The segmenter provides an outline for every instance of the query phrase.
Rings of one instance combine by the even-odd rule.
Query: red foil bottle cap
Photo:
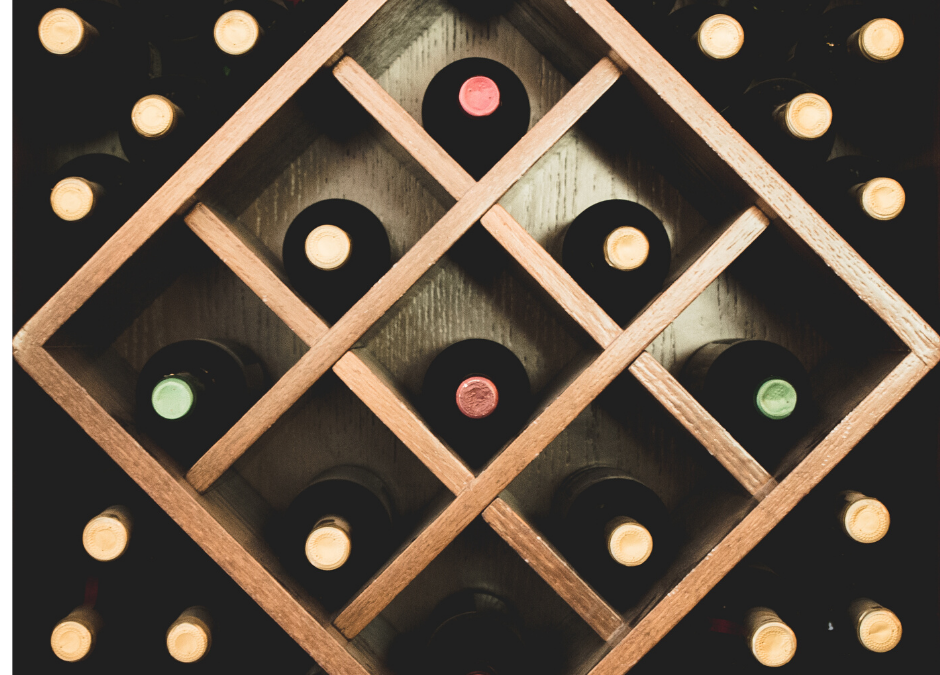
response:
[[[468,114],[475,117],[483,117],[491,115],[500,106],[500,92],[498,86],[493,80],[485,76],[474,76],[465,81],[461,86],[458,97],[462,109]]]
[[[473,376],[466,379],[458,386],[456,394],[456,403],[461,413],[470,419],[482,419],[493,413],[497,406],[499,397],[497,388],[494,383],[486,377],[478,376]]]

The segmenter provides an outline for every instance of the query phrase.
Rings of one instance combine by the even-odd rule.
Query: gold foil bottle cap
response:
[[[211,619],[206,609],[201,607],[191,607],[184,611],[171,625],[167,632],[166,641],[168,652],[176,660],[185,663],[191,663],[200,660],[209,650],[211,646]]]
[[[69,662],[75,662],[80,661],[88,657],[94,649],[98,633],[103,625],[100,615],[90,607],[83,606],[74,610],[54,627],[51,636],[51,646],[54,653],[59,659]]]
[[[904,44],[904,35],[902,29],[895,21],[885,18],[877,18],[865,24],[858,32],[858,45],[860,53],[871,61],[877,62],[890,60],[898,56]]]
[[[308,259],[313,265],[322,270],[329,271],[342,267],[348,260],[351,252],[352,242],[348,234],[340,228],[334,225],[324,224],[313,229],[308,235],[305,241],[305,252]]]
[[[82,51],[93,38],[97,35],[97,31],[72,10],[61,8],[50,11],[44,15],[40,21],[38,29],[40,41],[45,50],[53,54],[66,56],[76,54]]]
[[[305,545],[305,553],[309,563],[318,569],[326,571],[338,569],[344,565],[351,553],[351,546],[350,525],[340,517],[325,517],[318,521],[308,536]]]
[[[877,177],[863,184],[858,189],[857,194],[859,203],[865,214],[876,220],[885,221],[894,219],[900,214],[904,207],[906,199],[906,194],[901,184],[896,180],[885,177]]]
[[[886,507],[879,500],[857,493],[848,493],[846,497],[848,503],[842,508],[840,521],[845,532],[854,540],[861,543],[873,543],[879,541],[887,534],[890,524],[890,516]]]
[[[794,137],[805,140],[812,140],[823,136],[830,128],[833,115],[831,107],[827,100],[818,94],[810,93],[804,93],[795,97],[783,107],[783,120],[786,128]]]
[[[132,521],[129,511],[121,506],[112,506],[90,520],[84,528],[82,538],[84,548],[89,555],[99,561],[110,561],[118,558],[124,553],[128,544],[132,528]]]
[[[866,606],[857,616],[857,636],[860,643],[868,650],[879,653],[883,653],[894,649],[900,641],[902,634],[902,625],[897,616],[891,611],[871,601],[867,601]]]
[[[156,139],[166,136],[175,128],[182,113],[180,109],[168,99],[159,95],[149,95],[142,98],[135,103],[131,113],[132,123],[138,134],[146,138]]]
[[[724,14],[715,14],[705,19],[700,26],[696,34],[699,47],[704,54],[712,59],[721,60],[733,57],[740,52],[744,43],[744,31],[740,23],[732,17]]]
[[[773,610],[767,608],[759,607],[750,610],[746,618],[747,636],[748,645],[755,658],[763,665],[770,667],[779,667],[789,662],[795,654],[797,645],[795,633]]]
[[[53,187],[50,196],[50,203],[54,213],[62,220],[70,222],[79,221],[89,216],[94,211],[98,198],[105,192],[101,186],[91,181],[78,177],[69,177],[61,180]]]
[[[633,519],[626,517],[620,517],[612,520],[607,526],[607,535],[608,551],[613,559],[619,564],[629,567],[638,566],[645,562],[651,554],[653,549],[653,538],[649,531],[642,525]]]
[[[249,12],[242,10],[232,10],[224,13],[219,17],[214,26],[214,37],[216,45],[225,53],[236,56],[246,54],[255,47],[261,34],[261,29],[257,21]]]
[[[636,228],[627,226],[615,228],[606,238],[604,244],[604,251],[605,259],[610,266],[616,269],[626,271],[636,269],[643,265],[648,258],[650,247],[649,240],[643,232]]]

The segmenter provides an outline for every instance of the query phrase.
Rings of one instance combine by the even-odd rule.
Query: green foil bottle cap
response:
[[[191,411],[195,402],[195,392],[192,386],[183,378],[172,376],[165,378],[154,387],[151,398],[153,409],[160,417],[170,420],[180,419]]]
[[[771,378],[762,383],[755,396],[755,403],[759,411],[765,416],[774,420],[781,420],[790,416],[796,408],[797,398],[797,393],[793,385],[783,379]]]

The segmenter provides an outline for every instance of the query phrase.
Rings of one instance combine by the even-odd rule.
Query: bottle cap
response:
[[[892,59],[898,56],[904,44],[904,35],[902,29],[895,21],[885,18],[877,18],[865,24],[858,32],[858,40],[861,53],[871,61],[884,61]]]
[[[305,252],[308,259],[317,268],[327,271],[338,269],[347,262],[351,254],[352,242],[348,234],[340,228],[334,225],[324,224],[313,229],[307,236],[305,242]]]
[[[58,55],[67,55],[75,53],[81,50],[88,35],[88,26],[77,13],[69,9],[59,8],[50,11],[43,16],[39,24],[39,36],[41,44],[48,52]]]
[[[848,503],[843,510],[841,519],[844,531],[854,540],[861,543],[874,543],[882,539],[888,532],[890,525],[890,516],[888,510],[878,499],[862,496]]]
[[[95,645],[97,633],[100,629],[101,623],[100,615],[89,607],[79,607],[57,624],[51,633],[51,646],[54,653],[59,659],[69,662],[81,661],[91,653]]]
[[[858,200],[864,212],[873,219],[883,221],[894,219],[901,213],[905,204],[906,197],[904,189],[898,181],[885,177],[878,177],[864,183],[858,191]]]
[[[783,379],[773,378],[767,380],[761,384],[755,396],[755,403],[758,409],[765,417],[775,420],[781,420],[790,416],[795,410],[797,403],[797,393],[793,385]]]
[[[736,55],[744,45],[744,31],[740,23],[732,17],[724,14],[715,14],[705,19],[700,26],[697,35],[698,44],[702,52],[710,58],[717,60],[727,59]]]
[[[305,553],[309,563],[318,569],[327,571],[337,569],[345,564],[351,554],[351,538],[348,526],[340,518],[324,518],[318,522],[308,536],[305,545]]]
[[[201,607],[191,607],[184,611],[171,625],[166,634],[166,643],[169,654],[178,661],[185,663],[191,663],[199,660],[208,652],[211,645],[211,621],[207,611]]]
[[[154,411],[161,417],[168,420],[174,420],[182,418],[190,412],[194,406],[196,395],[190,384],[185,379],[171,376],[163,379],[153,388],[151,400]]]
[[[89,555],[99,561],[111,561],[121,556],[126,549],[131,531],[131,524],[128,511],[122,507],[111,507],[89,521],[84,528],[82,538],[84,548]]]
[[[889,651],[896,647],[902,637],[902,625],[897,616],[891,610],[877,606],[862,613],[858,620],[857,629],[857,635],[860,642],[865,648],[871,651],[881,653]]]
[[[216,45],[225,53],[236,56],[245,54],[255,48],[261,33],[261,29],[257,21],[249,12],[242,10],[233,10],[223,13],[217,20],[214,27],[214,37]]]
[[[611,556],[617,563],[629,567],[637,566],[645,562],[651,554],[653,549],[653,538],[649,531],[642,525],[634,520],[627,518],[622,518],[613,527],[609,526],[608,543],[608,550]]]
[[[459,102],[463,110],[468,114],[475,117],[484,117],[493,114],[500,105],[500,92],[498,86],[491,78],[484,76],[475,76],[468,79],[461,85],[458,96]]]
[[[159,95],[148,95],[137,101],[134,106],[131,113],[132,123],[136,131],[142,136],[148,138],[159,138],[167,135],[176,127],[180,113],[179,108],[166,98]]]
[[[616,269],[625,271],[636,269],[643,265],[648,258],[650,247],[649,240],[643,232],[636,228],[627,226],[617,228],[608,234],[604,243],[604,256],[608,264]]]
[[[92,213],[96,204],[96,186],[89,181],[79,177],[67,177],[56,183],[51,192],[50,201],[53,211],[60,219],[71,222],[82,220]]]
[[[493,413],[497,408],[499,399],[498,390],[495,384],[488,378],[481,376],[472,376],[461,382],[456,391],[456,404],[461,413],[470,419],[482,419]]]
[[[749,640],[752,653],[761,664],[770,667],[778,667],[786,664],[792,659],[795,653],[797,644],[795,634],[791,628],[779,619],[763,622],[755,628]]]
[[[793,136],[800,139],[809,140],[821,137],[829,130],[833,115],[831,107],[827,100],[818,94],[810,93],[804,93],[795,97],[785,106],[784,119],[787,128]]]

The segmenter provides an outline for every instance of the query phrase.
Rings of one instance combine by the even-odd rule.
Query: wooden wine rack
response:
[[[353,640],[479,515],[604,641],[578,664],[576,672],[604,675],[629,671],[940,359],[940,338],[675,71],[605,0],[523,0],[513,9],[512,24],[575,84],[480,182],[474,182],[374,78],[440,8],[432,0],[349,0],[248,102],[211,137],[14,337],[15,359],[147,493],[329,673],[346,675],[387,672],[367,640]],[[476,475],[430,430],[393,377],[355,344],[477,221],[598,346],[587,364],[562,378],[527,425],[487,467]],[[609,385],[626,369],[751,495],[747,502],[706,523],[644,604],[623,616],[597,595],[502,491]],[[203,195],[249,177],[259,159],[291,143],[289,100],[321,68],[328,71],[455,202],[371,290],[331,327],[288,288],[281,267],[254,234],[204,203]],[[310,348],[187,473],[133,426],[133,370],[101,356],[68,323],[122,270],[133,270],[139,251],[177,216]],[[690,163],[738,201],[740,212],[708,235],[698,254],[686,256],[663,290],[624,330],[608,317],[498,201],[621,77],[626,79]],[[856,303],[887,336],[857,369],[849,358],[825,380],[844,394],[827,398],[823,418],[772,476],[645,350],[713,281],[763,234],[772,230],[849,303]],[[339,612],[332,616],[282,572],[252,514],[250,491],[227,470],[330,368],[454,495]]]

